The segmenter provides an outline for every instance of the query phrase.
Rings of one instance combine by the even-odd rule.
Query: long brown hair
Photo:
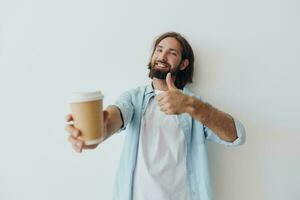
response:
[[[148,69],[151,69],[151,59],[153,55],[158,44],[164,39],[168,37],[170,37],[174,38],[180,43],[182,48],[181,56],[181,63],[184,59],[188,59],[189,63],[189,64],[184,70],[180,70],[177,75],[176,77],[175,84],[176,87],[181,89],[188,83],[192,83],[192,79],[194,71],[194,54],[192,48],[186,39],[180,34],[176,32],[167,32],[161,35],[155,40],[153,50],[148,65]],[[148,77],[153,78],[149,72]]]

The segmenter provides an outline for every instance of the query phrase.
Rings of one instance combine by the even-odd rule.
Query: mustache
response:
[[[158,60],[154,62],[154,66],[155,65],[159,63],[163,64],[169,67],[170,69],[171,65],[170,64],[162,60]]]

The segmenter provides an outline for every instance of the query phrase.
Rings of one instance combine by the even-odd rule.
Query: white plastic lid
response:
[[[97,91],[93,92],[76,92],[72,93],[72,94],[69,99],[69,103],[83,102],[99,100],[103,99],[103,93],[102,95],[101,91]]]

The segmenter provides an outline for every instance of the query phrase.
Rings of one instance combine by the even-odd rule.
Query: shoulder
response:
[[[147,91],[148,86],[146,85],[142,86],[140,86],[130,89],[124,91],[119,97],[119,99],[126,99],[130,100],[129,99],[133,100],[137,98],[139,98],[143,96],[144,96],[146,89]]]
[[[187,95],[192,96],[200,100],[202,100],[202,96],[201,98],[200,95],[195,94],[188,86],[185,86],[183,89],[183,93]]]
[[[122,93],[125,94],[134,95],[134,96],[139,94],[144,93],[147,88],[147,85],[143,85],[145,86],[140,86],[127,90],[124,92]]]

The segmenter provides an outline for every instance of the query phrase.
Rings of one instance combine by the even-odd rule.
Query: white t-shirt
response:
[[[142,117],[140,135],[138,153],[137,162],[134,174],[133,193],[133,200],[188,200],[188,185],[186,169],[186,151],[184,134],[179,126],[177,115],[167,115],[161,111],[156,98],[149,99],[150,100],[144,116]],[[162,91],[155,91],[156,95]]]

